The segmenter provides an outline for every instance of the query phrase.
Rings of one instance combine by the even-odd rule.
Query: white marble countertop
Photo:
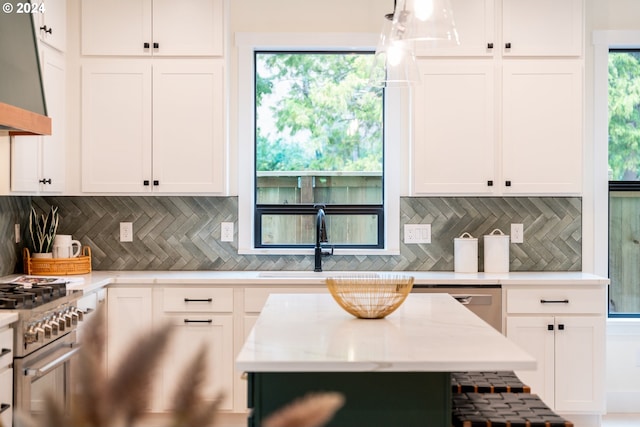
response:
[[[65,276],[73,282],[68,286],[88,293],[109,285],[208,285],[241,286],[254,285],[258,286],[301,285],[324,285],[326,277],[332,277],[368,273],[384,273],[413,276],[417,285],[495,285],[597,285],[609,284],[609,279],[584,272],[523,272],[497,273],[461,273],[447,272],[385,271],[374,272],[362,271],[326,271],[319,273],[311,271],[95,271],[89,274]],[[19,275],[13,275],[2,278],[6,280],[11,280]]]
[[[2,328],[8,325],[17,321],[18,319],[18,314],[14,312],[3,312],[1,313],[0,314],[0,328]]]
[[[335,302],[330,294],[271,294],[265,306],[236,360],[236,368],[249,372],[363,372],[371,371],[390,372],[422,371],[431,372],[536,369],[536,363],[534,358],[446,294],[410,294],[402,305],[385,319],[369,320],[356,318],[346,312]]]

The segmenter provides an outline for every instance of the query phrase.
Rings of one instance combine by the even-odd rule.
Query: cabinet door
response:
[[[494,0],[478,0],[474,1],[462,0],[451,0],[454,19],[459,38],[459,45],[444,44],[436,42],[432,43],[422,42],[416,44],[416,56],[429,56],[433,55],[444,56],[491,56],[498,47],[496,39],[495,22],[495,13]]]
[[[64,56],[58,52],[46,46],[42,48],[43,87],[44,87],[48,115],[52,120],[52,135],[42,137],[30,136],[15,137],[11,145],[11,189],[15,192],[63,192],[65,188],[66,142],[66,96],[65,92],[66,84],[65,63]]]
[[[0,425],[7,426],[11,426],[13,419],[13,369],[2,366],[0,369],[0,403],[2,411],[0,414]]]
[[[127,350],[134,345],[139,337],[151,330],[153,326],[152,299],[152,288],[131,288],[108,288],[107,302],[107,366],[109,375],[116,371],[119,363]]]
[[[605,364],[605,344],[604,340],[605,332],[605,321],[602,316],[595,317],[556,317],[556,326],[555,345],[556,349],[555,368],[555,382],[556,386],[555,399],[555,409],[564,412],[583,411],[592,412],[605,411],[604,386],[602,368]]]
[[[459,194],[463,193],[490,194],[497,188],[489,184],[495,180],[495,123],[494,80],[493,61],[479,59],[475,60],[420,60],[421,84],[416,87],[414,98],[414,139],[413,174],[415,194]]]
[[[503,191],[507,194],[517,193],[522,194],[580,194],[582,178],[582,133],[583,113],[582,62],[575,60],[546,60],[532,61],[503,61],[503,120],[502,124],[503,138]]]
[[[44,5],[44,13],[38,14],[39,20],[33,23],[39,22],[36,31],[43,42],[63,53],[66,49],[66,0],[40,0],[40,4]]]
[[[158,44],[157,48],[153,49],[153,56],[173,56],[178,55],[201,56],[221,56],[225,53],[223,48],[224,28],[224,15],[223,6],[224,0],[153,0],[153,42]]]
[[[229,410],[233,408],[233,315],[225,315],[185,314],[171,316],[164,318],[174,324],[174,333],[163,365],[162,410],[171,410],[175,402],[174,395],[184,370],[188,368],[194,356],[204,346],[207,352],[207,371],[200,374],[207,376],[204,382],[203,398],[213,400],[219,392],[224,392],[225,398],[220,409]]]
[[[584,15],[583,0],[502,0],[502,13],[503,43],[510,43],[511,48],[502,47],[505,56],[581,56],[583,49]]]
[[[107,55],[200,56],[205,55],[209,56],[224,55],[224,0],[113,0],[109,1],[99,0],[82,0],[82,55]]]
[[[536,371],[517,371],[516,373],[523,382],[531,387],[532,392],[540,396],[546,404],[552,408],[554,407],[554,392],[555,388],[554,379],[554,357],[555,351],[554,334],[555,326],[553,317],[510,317],[506,319],[507,337],[530,354],[535,357],[537,364]]]
[[[178,192],[219,193],[224,191],[224,182],[226,158],[225,150],[224,101],[224,74],[222,62],[215,60],[182,60],[169,62],[155,61],[153,67],[153,180],[158,182],[153,191],[168,192]]]
[[[152,25],[151,16],[152,0],[81,0],[81,43],[83,55],[150,55],[153,49],[144,47],[144,43],[152,43]]]
[[[151,179],[151,65],[144,60],[131,62],[118,61],[96,62],[84,65],[82,71],[82,190],[86,192],[151,192],[151,185],[143,185]]]

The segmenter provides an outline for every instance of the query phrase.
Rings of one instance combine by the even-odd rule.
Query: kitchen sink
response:
[[[291,278],[310,279],[319,278],[323,279],[329,277],[337,277],[361,275],[363,274],[363,272],[353,271],[325,271],[321,272],[307,271],[262,271],[258,273],[258,277],[271,278]]]

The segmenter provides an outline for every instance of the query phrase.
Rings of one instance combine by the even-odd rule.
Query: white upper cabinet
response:
[[[66,0],[41,0],[38,2],[33,2],[34,5],[38,5],[42,13],[33,14],[35,31],[41,41],[54,48],[62,52],[66,51]]]
[[[502,37],[503,43],[501,47],[505,56],[581,56],[583,51],[584,11],[583,0],[502,0]]]
[[[488,37],[485,44],[478,41],[484,32],[462,19],[458,24],[461,42],[458,51],[445,47],[440,50],[422,51],[423,57],[418,59],[421,81],[413,90],[412,195],[444,194],[467,195],[580,195],[582,191],[584,86],[582,49],[584,15],[582,0],[539,1],[535,0],[503,0],[495,2],[496,28],[485,28],[484,35],[497,34],[495,45]],[[494,2],[488,1],[454,2],[454,15],[464,17],[478,16],[478,22],[489,24]],[[465,32],[474,36],[465,38]]]
[[[504,193],[527,194],[532,193],[579,194],[582,187],[583,93],[582,62],[570,60],[538,61],[531,60],[505,61],[503,68],[502,160]]]
[[[11,191],[18,193],[59,193],[65,191],[66,139],[66,97],[65,90],[66,72],[64,56],[52,48],[44,47],[41,52],[42,60],[42,76],[47,108],[47,114],[52,120],[52,134],[47,136],[15,136],[11,144]]]
[[[581,56],[583,47],[584,19],[584,0],[451,0],[454,18],[460,42],[458,46],[432,44],[420,42],[417,46],[417,56],[489,56],[493,55],[516,56]]]
[[[223,193],[225,180],[224,71],[222,61],[201,59],[182,60],[150,61],[140,60],[100,61],[84,65],[82,75],[82,191],[87,192],[144,193]]]
[[[497,44],[495,25],[495,0],[451,0],[454,19],[459,38],[459,45],[439,45],[435,43],[420,42],[416,46],[416,55],[421,56],[447,56],[451,55],[458,56],[488,56],[492,55]]]
[[[414,137],[417,142],[414,147],[413,182],[414,192],[439,194],[482,193],[491,194],[494,188],[496,157],[495,132],[495,92],[493,62],[489,60],[474,60],[454,59],[446,60],[424,59],[419,61],[421,72],[421,84],[417,86],[414,107]]]
[[[224,52],[224,0],[99,0],[83,0],[81,4],[82,36],[82,55],[153,56],[222,56]]]

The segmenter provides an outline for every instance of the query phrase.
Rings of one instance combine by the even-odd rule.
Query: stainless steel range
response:
[[[67,409],[70,404],[70,389],[71,367],[70,362],[79,349],[76,340],[76,328],[83,319],[84,313],[76,307],[76,303],[82,292],[68,289],[64,281],[50,283],[22,284],[10,283],[0,284],[0,309],[18,312],[19,319],[14,328],[14,409],[37,416],[44,406],[44,397],[49,394],[56,397]],[[33,279],[39,282],[44,280]]]

